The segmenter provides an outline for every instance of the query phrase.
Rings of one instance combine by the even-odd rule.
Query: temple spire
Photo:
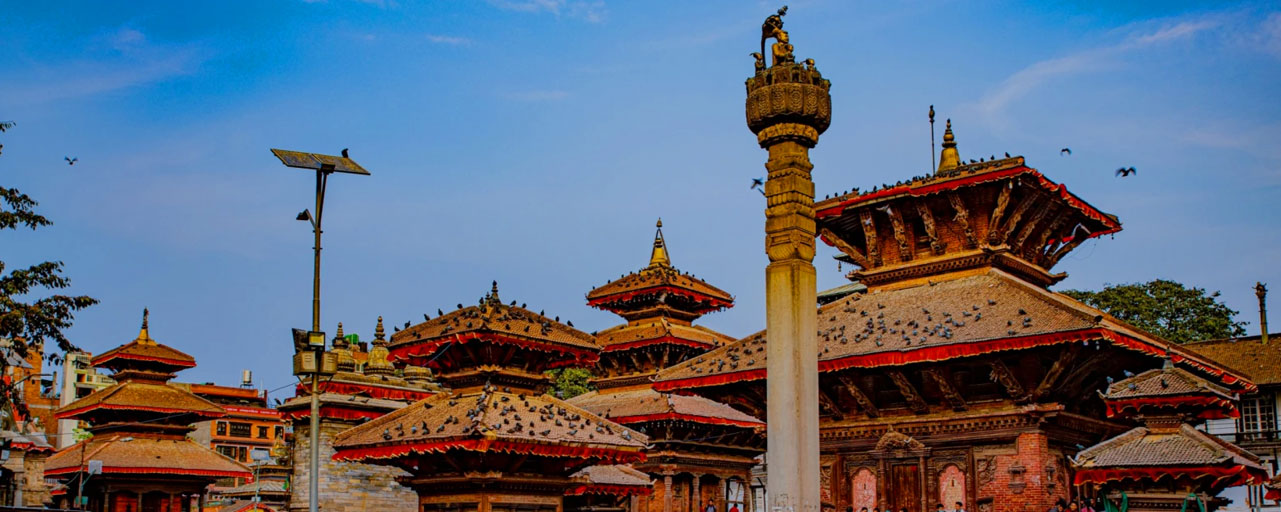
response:
[[[945,133],[943,137],[942,150],[937,171],[940,172],[958,167],[961,163],[954,136],[951,125],[950,119],[947,119]]]
[[[383,323],[383,317],[380,315],[378,318],[376,327],[375,332],[375,345],[379,342],[385,343],[385,331]]]
[[[661,230],[662,226],[661,218],[659,218],[656,224],[657,229],[650,261],[649,267],[660,266],[670,266],[671,264],[665,245]]]
[[[140,332],[136,341],[143,342],[153,342],[149,335],[149,309],[144,308],[143,317]]]

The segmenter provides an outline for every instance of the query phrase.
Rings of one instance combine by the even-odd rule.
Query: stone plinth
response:
[[[408,474],[393,467],[334,461],[332,440],[335,435],[359,423],[322,418],[320,433],[321,470],[319,509],[326,512],[414,512],[417,508],[418,496],[411,490],[399,484],[395,479]],[[305,418],[295,424],[294,431],[297,445],[293,452],[293,473],[291,485],[292,493],[289,504],[289,511],[304,511],[308,509],[310,480],[308,474],[310,446],[310,426]]]

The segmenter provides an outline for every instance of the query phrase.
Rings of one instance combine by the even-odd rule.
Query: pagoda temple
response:
[[[434,381],[431,371],[424,367],[409,365],[397,370],[390,361],[383,319],[379,316],[371,344],[358,341],[358,336],[345,334],[341,321],[330,345],[337,356],[337,373],[332,377],[321,381],[318,386],[320,407],[320,443],[319,505],[329,512],[355,512],[375,508],[388,512],[413,512],[415,499],[413,491],[398,484],[397,479],[408,474],[396,468],[352,462],[333,460],[332,441],[340,432],[439,393],[443,389]],[[290,510],[306,510],[309,504],[310,408],[310,386],[300,383],[295,390],[295,397],[277,407],[285,419],[292,422],[295,440],[291,456],[292,468],[291,492],[288,497]]]
[[[92,360],[93,366],[111,370],[116,383],[61,408],[54,413],[58,419],[72,419],[88,422],[92,437],[57,452],[46,461],[44,472],[46,478],[58,479],[69,489],[67,497],[87,496],[86,510],[98,512],[186,512],[193,509],[192,496],[199,496],[202,503],[208,486],[220,478],[250,478],[249,468],[189,439],[186,435],[194,429],[193,423],[225,416],[223,408],[169,382],[176,372],[197,365],[192,357],[153,340],[148,333],[147,313],[144,309],[142,328],[136,340],[99,355]]]
[[[692,323],[704,314],[733,306],[733,298],[725,292],[672,266],[659,220],[650,258],[648,266],[592,290],[586,297],[589,305],[621,315],[627,323],[598,332],[595,339],[602,347],[597,371],[601,376],[592,382],[599,389],[573,398],[569,402],[616,422],[648,434],[650,443],[646,461],[632,465],[657,480],[653,498],[639,508],[649,512],[698,512],[708,503],[715,503],[718,510],[728,510],[727,498],[736,499],[741,510],[749,498],[750,469],[757,464],[755,457],[764,452],[763,421],[725,405],[702,397],[656,392],[650,382],[658,370],[681,362],[733,341],[731,337]]]
[[[636,501],[652,493],[651,479],[648,475],[625,464],[589,466],[570,476],[577,482],[566,493],[564,509],[568,511],[589,512],[620,512],[641,510]]]
[[[1145,372],[1113,383],[1103,395],[1109,417],[1137,419],[1142,425],[1080,452],[1073,461],[1075,485],[1083,486],[1109,500],[1114,508],[1136,512],[1170,511],[1177,508],[1213,511],[1228,502],[1216,497],[1224,488],[1243,485],[1261,485],[1268,482],[1268,470],[1258,457],[1228,442],[1193,427],[1189,422],[1239,416],[1232,392],[1168,362],[1163,368]]]
[[[1086,240],[1120,231],[1121,222],[1081,199],[1016,156],[963,162],[949,121],[939,167],[927,175],[867,190],[837,193],[815,204],[816,235],[857,268],[847,276],[868,288],[817,308],[820,433],[821,499],[839,510],[852,506],[922,512],[941,504],[980,512],[1048,509],[1057,499],[1074,497],[1067,456],[1127,429],[1106,417],[1106,406],[1097,394],[1109,377],[1160,366],[1163,358],[1236,394],[1256,387],[1245,376],[1047,288],[1067,275],[1052,271],[1057,262]],[[761,417],[766,413],[766,339],[763,331],[658,372],[655,390],[705,396]],[[757,59],[757,78],[774,72]]]
[[[429,367],[450,390],[345,431],[334,438],[335,460],[394,466],[411,474],[399,480],[417,492],[421,512],[473,511],[484,512],[562,512],[564,496],[582,483],[572,475],[587,467],[600,464],[625,464],[643,461],[646,436],[544,393],[551,381],[545,370],[567,366],[585,366],[596,362],[599,350],[591,335],[511,303],[502,304],[496,285],[477,305],[462,307],[394,334],[389,347],[393,362]]]

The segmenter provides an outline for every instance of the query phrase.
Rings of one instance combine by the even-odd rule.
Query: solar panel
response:
[[[345,157],[276,149],[271,149],[272,153],[280,159],[283,164],[289,167],[364,175],[371,174],[353,160]]]

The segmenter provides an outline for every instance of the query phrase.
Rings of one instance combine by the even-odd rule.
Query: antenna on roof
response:
[[[1269,339],[1267,323],[1266,308],[1266,300],[1267,288],[1265,284],[1257,282],[1255,287],[1255,291],[1259,304],[1260,323],[1261,331],[1261,344],[1266,345]]]
[[[931,134],[931,165],[930,169],[937,169],[937,166],[935,154],[935,135],[934,124],[935,112],[932,104],[931,104],[928,112]]]

